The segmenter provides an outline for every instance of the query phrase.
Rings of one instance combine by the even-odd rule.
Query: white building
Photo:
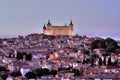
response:
[[[20,71],[23,77],[24,76],[27,75],[25,74],[31,71],[30,68],[24,67],[23,66],[20,70]]]

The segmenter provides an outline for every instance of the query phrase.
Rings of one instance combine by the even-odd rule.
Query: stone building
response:
[[[74,34],[74,26],[71,19],[70,23],[68,27],[66,24],[63,26],[53,26],[50,22],[50,20],[48,20],[48,23],[46,27],[44,23],[43,30],[43,34],[47,35],[51,35],[55,36],[60,35],[73,36]]]

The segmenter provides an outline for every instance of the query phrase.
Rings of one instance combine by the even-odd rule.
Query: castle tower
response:
[[[71,19],[69,26],[73,26],[72,20]]]
[[[48,22],[47,26],[51,26],[50,20],[48,20]]]
[[[45,33],[46,27],[44,23],[43,29],[43,33]]]
[[[46,28],[45,24],[44,23],[43,30],[47,29]]]
[[[71,19],[69,26],[71,28],[71,32],[70,30],[69,33],[74,34],[74,30],[73,26],[74,26],[72,21]]]

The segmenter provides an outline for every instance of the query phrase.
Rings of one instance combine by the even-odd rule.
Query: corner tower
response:
[[[47,26],[52,26],[49,19],[48,20]]]

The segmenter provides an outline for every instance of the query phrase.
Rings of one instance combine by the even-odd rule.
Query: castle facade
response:
[[[74,34],[74,27],[71,19],[69,26],[65,25],[63,26],[53,26],[50,22],[50,20],[48,20],[48,22],[46,26],[45,25],[44,23],[43,30],[43,34],[47,35],[51,35],[55,36],[60,35],[73,36]]]

